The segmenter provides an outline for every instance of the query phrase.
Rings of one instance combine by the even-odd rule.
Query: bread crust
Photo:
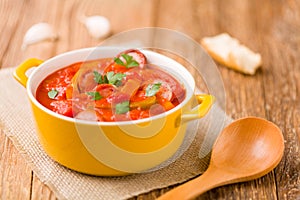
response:
[[[211,57],[219,63],[227,67],[237,71],[245,74],[254,75],[256,71],[262,64],[261,55],[252,51],[247,47],[241,44],[237,39],[233,38],[226,33],[211,37],[206,37],[201,40],[201,44]],[[224,54],[225,51],[225,56]]]

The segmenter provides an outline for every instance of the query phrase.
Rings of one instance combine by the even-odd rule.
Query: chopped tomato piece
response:
[[[102,96],[101,97],[105,98],[111,96],[116,90],[115,86],[114,86],[110,84],[100,84],[96,86],[95,91],[100,92],[98,93]]]
[[[52,106],[53,111],[60,114],[65,115],[63,116],[73,117],[72,106],[72,101],[68,100],[58,100],[60,101],[55,101],[51,102],[50,106]]]
[[[135,120],[144,118],[148,118],[149,116],[149,111],[145,110],[133,109],[135,110],[131,110],[129,113],[130,117],[131,120]]]
[[[102,98],[102,99],[95,101],[95,106],[96,108],[107,109],[111,109],[112,105],[111,100],[110,102],[108,98]]]
[[[130,100],[133,102],[136,102],[144,100],[148,97],[145,96],[145,91],[143,90],[138,90],[134,96],[132,96]]]
[[[110,109],[98,109],[96,110],[97,116],[99,121],[114,121],[115,119],[115,117],[112,110]]]
[[[173,103],[170,101],[166,99],[162,98],[158,100],[161,106],[162,105],[163,106],[166,111],[167,111],[175,107]]]
[[[104,74],[106,74],[108,72],[113,71],[115,73],[124,73],[130,69],[125,67],[127,66],[120,65],[114,62],[112,63],[107,67],[104,69]]]
[[[71,84],[67,86],[66,89],[66,98],[68,99],[72,99],[73,93],[73,87]]]

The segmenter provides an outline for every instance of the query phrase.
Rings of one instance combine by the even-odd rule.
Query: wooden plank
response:
[[[19,64],[27,58],[34,57],[42,59],[46,59],[52,56],[56,43],[50,42],[49,41],[43,42],[29,46],[26,50],[22,50],[21,47],[23,42],[23,38],[27,30],[32,26],[37,23],[44,22],[51,24],[55,29],[55,25],[54,23],[56,19],[56,8],[59,1],[47,1],[41,2],[34,0],[24,1],[24,5],[21,12],[19,11],[20,15],[18,17],[17,26],[11,31],[14,31],[13,37],[11,38],[10,43],[2,59],[2,67],[11,67],[15,66]],[[52,10],[53,14],[49,14],[48,10]]]
[[[52,192],[48,186],[41,182],[37,176],[35,174],[33,177],[32,186],[32,190],[31,199],[34,200],[42,199],[53,200],[57,199],[53,192]]]
[[[159,0],[159,6],[156,11],[155,26],[172,29],[183,33],[198,41],[203,37],[211,34],[215,34],[218,32],[218,28],[216,24],[216,11],[218,4],[219,4],[217,0],[205,1],[194,1],[190,0],[186,1],[176,1],[176,3],[171,0]]]
[[[299,125],[300,123],[299,118],[300,108],[298,98],[299,100],[299,74],[300,66],[293,61],[298,58],[296,55],[286,54],[287,51],[289,51],[285,45],[279,44],[280,42],[273,40],[268,40],[267,37],[265,41],[268,47],[265,51],[265,53],[274,58],[280,58],[277,63],[266,63],[271,69],[269,71],[269,75],[265,77],[264,82],[265,90],[269,92],[265,96],[268,109],[267,113],[270,120],[278,124],[283,132],[285,140],[285,153],[282,161],[276,170],[276,175],[278,191],[278,196],[283,199],[295,199],[299,198],[300,192],[300,187],[299,189],[300,181],[299,175],[300,169],[300,143],[299,132],[300,134]],[[281,45],[281,49],[277,47]]]
[[[259,40],[255,39],[252,34],[258,31],[252,17],[258,10],[253,10],[258,2],[252,1],[243,1],[233,0],[229,1],[186,1],[176,4],[170,2],[172,1],[160,1],[160,10],[156,25],[182,31],[199,41],[203,36],[219,34],[223,32],[227,32],[254,50],[259,51]],[[265,117],[264,98],[264,89],[262,84],[263,74],[259,71],[256,76],[246,76],[225,68],[219,65],[221,73],[223,78],[226,91],[226,106],[228,114],[234,118],[238,118],[252,115]],[[236,184],[215,189],[202,195],[199,199],[258,199],[262,198],[269,199],[276,199],[276,187],[274,173],[271,173],[266,176],[257,180],[241,184]],[[258,184],[263,182],[265,184]]]
[[[284,157],[280,164],[276,169],[276,176],[278,191],[278,195],[279,199],[299,199],[300,195],[300,180],[299,176],[300,168],[300,148],[299,127],[300,121],[299,115],[300,111],[299,98],[300,83],[299,78],[300,66],[298,62],[296,62],[300,53],[299,49],[293,48],[295,46],[299,46],[300,44],[299,40],[294,40],[292,33],[289,40],[284,39],[285,35],[277,35],[277,37],[269,38],[265,38],[266,47],[263,53],[270,57],[266,62],[267,67],[268,65],[268,75],[264,77],[264,85],[266,92],[265,98],[267,107],[268,107],[267,113],[270,120],[278,124],[283,132],[285,140],[285,152]],[[276,62],[270,62],[270,61],[276,59]],[[277,34],[283,34],[278,31]],[[284,28],[282,27],[274,27],[277,28]]]
[[[30,199],[31,179],[31,171],[23,158],[13,145],[11,141],[5,136],[3,131],[3,127],[0,127],[0,186],[0,199]]]
[[[152,5],[150,1],[144,1],[141,5],[141,2],[134,0],[127,2],[119,0],[117,1],[108,1],[104,0],[100,1],[90,0],[85,1],[65,1],[60,12],[56,14],[60,15],[59,20],[58,28],[60,31],[60,39],[56,50],[56,54],[58,54],[66,51],[80,48],[96,46],[100,44],[104,39],[97,40],[97,39],[91,37],[83,23],[80,20],[81,17],[88,16],[99,15],[107,17],[111,23],[111,30],[113,34],[129,29],[136,28],[142,26],[150,26],[151,22],[150,12],[152,8]],[[145,16],[139,18],[136,13],[137,13],[139,9],[145,9]],[[116,12],[119,10],[125,10],[127,9],[132,12]],[[71,27],[66,29],[66,26]]]
[[[97,46],[103,40],[98,40],[91,37],[83,24],[79,20],[80,16],[104,15],[111,21],[112,35],[125,30],[141,27],[147,27],[152,25],[152,19],[151,15],[153,11],[152,5],[152,1],[149,0],[141,2],[137,0],[125,1],[120,0],[116,1],[109,1],[105,0],[99,1],[93,0],[81,1],[77,0],[59,1],[43,1],[31,0],[29,1],[21,1],[13,11],[11,16],[7,14],[2,18],[9,18],[13,25],[9,30],[5,31],[6,36],[2,44],[6,45],[8,48],[2,48],[0,53],[2,60],[2,66],[7,67],[15,66],[24,60],[31,57],[36,57],[42,59],[46,59],[63,52],[84,47]],[[58,42],[44,42],[33,45],[22,51],[21,47],[24,35],[31,26],[40,22],[46,22],[53,26],[59,37]],[[8,1],[1,6],[4,10],[14,5],[14,1]],[[4,29],[7,28],[4,19],[0,27]],[[143,10],[143,15],[138,14]]]
[[[16,1],[7,1],[2,0],[4,1],[0,1],[0,18],[3,20],[0,20],[0,27],[1,33],[0,42],[1,46],[0,51],[0,69],[4,67],[8,67],[12,65],[14,63],[12,62],[6,62],[4,58],[9,54],[12,54],[16,52],[11,52],[8,50],[11,46],[11,41],[12,41],[14,37],[18,37],[16,34],[16,29],[18,29],[19,21],[20,16],[22,16],[22,10],[24,10],[24,2],[19,0],[16,4]]]
[[[11,29],[6,33],[11,36],[7,37],[9,41],[6,48],[0,50],[4,50],[1,57],[3,67],[12,67],[18,64],[26,58],[31,57],[37,57],[45,59],[53,55],[53,48],[55,47],[55,43],[45,42],[29,47],[26,51],[22,51],[21,48],[23,37],[28,28],[34,24],[40,22],[44,22],[53,23],[55,15],[52,15],[44,11],[54,9],[57,1],[49,1],[41,3],[37,3],[37,1],[19,1],[19,4],[14,1],[6,1],[5,3],[10,5],[11,7],[4,8],[3,12],[11,23]],[[0,199],[30,199],[32,194],[38,194],[31,191],[36,188],[32,188],[32,173],[29,167],[24,160],[24,159],[4,134],[1,134],[1,141],[6,141],[3,151],[3,156],[1,159],[1,178],[1,183],[4,183],[1,187],[3,193]],[[46,193],[42,193],[38,198],[42,197]]]
[[[299,175],[300,169],[300,140],[299,136],[300,132],[299,126],[300,122],[299,118],[300,108],[299,100],[300,84],[300,65],[297,61],[300,54],[300,49],[298,48],[300,44],[299,36],[300,28],[298,25],[300,22],[300,1],[288,1],[287,4],[282,4],[278,1],[271,1],[265,1],[261,6],[271,8],[263,11],[257,18],[270,20],[269,27],[262,21],[257,20],[257,27],[265,31],[260,33],[259,38],[262,47],[262,54],[264,58],[264,70],[263,85],[265,92],[266,114],[269,119],[277,124],[283,132],[285,140],[285,151],[283,159],[275,171],[276,182],[278,199],[300,199],[300,179]]]

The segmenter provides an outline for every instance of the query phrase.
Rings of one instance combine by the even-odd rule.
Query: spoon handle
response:
[[[213,188],[226,184],[230,183],[231,178],[230,174],[227,173],[217,169],[213,167],[209,167],[205,173],[198,177],[181,185],[159,197],[158,200],[162,200],[179,199],[183,200],[190,199],[194,198],[207,191]]]

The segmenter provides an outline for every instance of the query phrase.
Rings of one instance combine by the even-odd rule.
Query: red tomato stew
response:
[[[76,63],[72,64],[53,73],[44,79],[38,87],[36,94],[37,100],[44,106],[53,111],[62,115],[79,119],[94,121],[124,121],[142,119],[162,113],[175,107],[184,100],[186,93],[184,86],[171,75],[158,67],[148,63],[144,54],[137,50],[132,49],[122,52],[114,58],[107,58],[96,60]]]

